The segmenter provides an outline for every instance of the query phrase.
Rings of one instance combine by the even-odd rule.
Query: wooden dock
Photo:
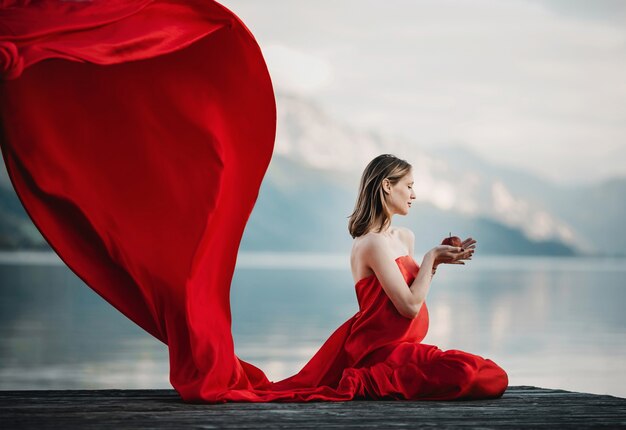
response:
[[[508,387],[502,398],[493,400],[455,401],[358,401],[342,402],[189,404],[182,402],[174,390],[61,390],[39,391],[0,391],[0,429],[32,428],[37,429],[138,429],[223,428],[227,429],[262,428],[411,428],[425,427],[454,428],[458,427],[487,429],[504,428],[626,428],[626,399],[617,397],[526,386]]]

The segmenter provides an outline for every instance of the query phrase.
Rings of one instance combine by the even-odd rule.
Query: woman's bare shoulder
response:
[[[361,252],[371,246],[376,239],[375,235],[371,233],[367,233],[354,239],[353,244],[353,252]]]
[[[350,262],[355,282],[359,279],[361,279],[371,275],[374,273],[370,266],[370,261],[373,247],[377,239],[373,234],[368,233],[355,239],[354,240],[350,258]]]
[[[376,250],[381,248],[387,245],[385,239],[382,235],[371,232],[369,232],[364,235],[359,237],[360,238],[355,239],[352,250],[352,256],[361,260],[367,260]]]

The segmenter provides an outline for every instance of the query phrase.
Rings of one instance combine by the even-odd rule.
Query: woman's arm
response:
[[[409,288],[414,299],[419,305],[415,314],[413,317],[417,316],[421,307],[425,300],[429,290],[432,278],[435,272],[434,266],[435,260],[435,256],[433,252],[429,250],[424,256],[419,272]]]
[[[412,284],[407,289],[407,284],[384,239],[377,237],[372,237],[365,245],[363,256],[367,265],[371,267],[384,290],[400,314],[411,319],[417,316],[424,302],[429,290],[433,266],[436,260],[441,259],[448,261],[458,260],[464,256],[460,248],[444,245],[440,245],[427,252],[423,259],[419,272]]]
[[[413,295],[411,291],[407,286],[406,281],[394,259],[395,257],[388,248],[387,244],[377,238],[373,238],[369,242],[363,254],[367,265],[372,268],[383,289],[400,314],[408,318],[414,318],[419,310],[420,305]]]

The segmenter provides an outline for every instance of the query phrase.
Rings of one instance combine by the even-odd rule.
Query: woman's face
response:
[[[414,181],[412,171],[409,171],[406,175],[401,178],[396,184],[391,187],[389,182],[385,188],[389,191],[387,195],[387,201],[392,214],[400,214],[404,215],[408,214],[411,205],[411,201],[416,198],[413,188]]]

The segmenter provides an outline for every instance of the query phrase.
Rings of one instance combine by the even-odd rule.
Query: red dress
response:
[[[242,235],[273,153],[276,122],[276,108],[272,83],[260,49],[247,27],[229,10],[212,0],[95,0],[87,2],[44,0],[2,0],[0,6],[0,147],[12,184],[33,223],[68,267],[99,295],[149,333],[169,346],[170,382],[186,402],[347,400],[355,397],[438,398],[486,397],[500,395],[507,385],[506,374],[492,362],[467,353],[447,351],[419,343],[427,329],[427,307],[412,321],[397,315],[373,276],[356,283],[361,312],[340,327],[298,375],[272,384],[262,370],[236,356],[231,330],[230,287]],[[409,257],[397,260],[409,283],[418,268]]]
[[[270,385],[273,390],[287,390],[318,386],[329,386],[336,390],[338,398],[429,400],[499,398],[507,388],[508,380],[506,372],[492,361],[473,354],[457,350],[443,351],[435,346],[420,343],[427,333],[429,321],[426,303],[414,319],[402,317],[385,292],[374,274],[357,281],[355,288],[360,310],[336,330],[315,355],[298,374]],[[395,259],[408,285],[412,283],[420,269],[412,257],[406,255]]]

